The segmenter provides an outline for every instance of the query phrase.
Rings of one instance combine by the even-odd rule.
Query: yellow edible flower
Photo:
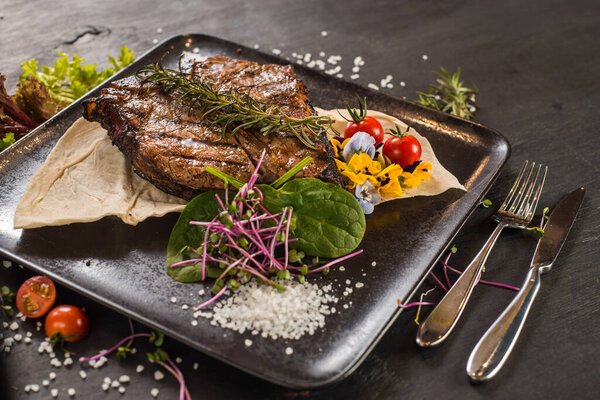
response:
[[[430,162],[421,162],[415,169],[412,173],[406,172],[402,173],[403,182],[403,186],[407,188],[413,188],[419,186],[422,182],[427,180],[431,178],[431,172],[432,166]]]
[[[350,183],[346,186],[350,189],[355,188],[357,184],[360,185],[364,184],[367,180],[372,181],[373,175],[378,174],[381,170],[381,164],[377,161],[372,160],[366,153],[355,153],[347,164],[343,163],[341,160],[335,159],[335,161],[341,174],[349,179]]]
[[[390,164],[390,165],[373,177],[373,180],[369,179],[370,182],[376,187],[378,191],[383,197],[390,198],[390,197],[397,198],[402,197],[402,189],[400,183],[399,178],[403,172],[402,168],[396,164]]]
[[[332,138],[330,139],[334,152],[335,158],[342,158],[342,153],[345,146],[348,142],[349,138],[345,139],[341,144],[338,139]]]

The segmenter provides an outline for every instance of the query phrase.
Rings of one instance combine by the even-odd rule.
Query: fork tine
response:
[[[506,211],[511,212],[509,213],[514,213],[518,206],[521,202],[524,197],[525,191],[528,185],[534,169],[536,164],[532,162],[526,177],[520,184],[519,189],[516,195],[510,205]]]
[[[519,186],[522,178],[529,162],[530,161],[526,160],[523,165],[516,180],[515,181],[512,187],[501,206],[500,207],[501,211],[506,209],[508,204],[512,201],[512,198],[516,190]]]
[[[537,207],[543,186],[545,182],[545,180],[547,173],[548,167],[546,166],[545,165],[543,174],[540,182],[537,187],[533,200],[531,201],[527,211],[526,216],[527,219],[531,219],[533,216]]]
[[[542,168],[542,164],[538,164],[538,167],[535,176],[532,180],[528,185],[526,193],[520,203],[518,207],[515,211],[515,214],[523,216],[527,214],[528,208],[531,204],[530,202],[532,193],[537,184],[540,173]]]

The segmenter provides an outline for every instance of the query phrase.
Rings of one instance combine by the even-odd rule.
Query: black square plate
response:
[[[0,253],[73,289],[189,345],[252,374],[281,385],[296,388],[317,387],[334,382],[351,373],[364,359],[399,314],[397,300],[408,300],[490,186],[510,154],[510,147],[505,138],[489,128],[346,82],[298,65],[295,70],[310,92],[312,104],[326,109],[343,107],[345,103],[353,104],[357,97],[367,97],[370,108],[396,116],[428,138],[440,162],[464,184],[468,191],[450,190],[435,197],[418,197],[388,202],[381,205],[367,219],[367,231],[361,247],[365,253],[346,262],[344,272],[334,270],[327,276],[310,279],[332,282],[340,301],[336,313],[328,316],[324,328],[297,341],[264,339],[247,333],[241,334],[210,325],[209,321],[199,317],[197,326],[191,326],[192,310],[182,310],[181,304],[199,305],[198,289],[209,289],[210,283],[182,284],[171,279],[165,272],[166,246],[170,231],[177,218],[176,214],[150,219],[134,227],[126,225],[116,218],[108,218],[92,223],[24,230],[13,230],[13,219],[16,206],[32,176],[36,173],[57,141],[71,124],[82,115],[81,99],[60,113],[0,155]],[[197,48],[203,56],[222,55],[265,63],[288,63],[283,59],[216,38],[203,35],[180,35],[172,38],[155,47],[112,79],[117,79],[131,74],[147,64],[161,60],[165,66],[174,67],[181,52]],[[365,284],[347,297],[342,295],[347,279]],[[244,345],[245,338],[253,338],[253,346]],[[294,349],[293,355],[286,355],[285,350],[289,346]],[[87,96],[97,95],[99,86]],[[176,305],[169,300],[172,296],[177,298]],[[344,310],[342,303],[353,304]]]

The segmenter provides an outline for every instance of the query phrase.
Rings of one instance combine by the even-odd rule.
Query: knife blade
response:
[[[571,228],[582,202],[585,192],[585,188],[581,187],[573,191],[564,197],[553,210],[544,228],[544,232],[543,236],[539,241],[530,266],[553,264]]]
[[[494,377],[503,366],[515,345],[541,284],[540,275],[550,270],[571,228],[582,202],[586,190],[582,186],[568,194],[560,201],[551,214],[544,228],[544,235],[538,242],[526,279],[519,292],[507,308],[485,333],[474,348],[469,358],[466,370],[470,378],[475,381],[485,381]]]

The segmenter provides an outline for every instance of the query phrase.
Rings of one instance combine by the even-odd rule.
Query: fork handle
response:
[[[510,354],[516,343],[532,304],[539,290],[541,282],[539,269],[533,266],[529,271],[525,282],[517,295],[507,308],[486,332],[477,344],[471,353],[467,365],[467,373],[473,381],[485,381],[494,377],[502,367]]]
[[[429,315],[425,321],[421,323],[418,329],[416,342],[419,346],[426,347],[437,345],[443,341],[451,332],[461,315],[480,275],[484,264],[490,252],[502,230],[508,224],[500,222],[499,223],[477,255],[446,294]]]

